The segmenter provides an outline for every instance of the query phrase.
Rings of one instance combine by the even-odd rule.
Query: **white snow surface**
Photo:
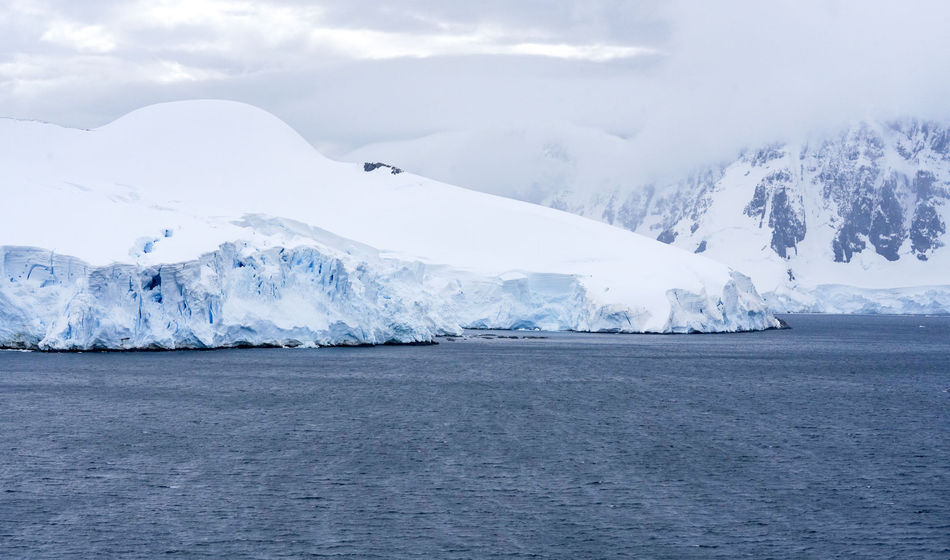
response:
[[[96,130],[76,130],[43,123],[0,119],[0,192],[6,211],[0,225],[0,347],[55,349],[113,349],[215,347],[242,345],[319,345],[425,341],[469,327],[635,332],[713,332],[764,329],[779,325],[747,278],[714,261],[608,225],[552,209],[455,187],[407,173],[393,174],[385,167],[372,171],[325,158],[281,120],[252,106],[226,101],[189,101],[148,106]]]
[[[826,185],[810,156],[827,144],[843,143],[860,153],[862,132],[880,140],[883,154],[876,184],[890,178],[895,171],[912,178],[919,172],[931,173],[939,190],[950,192],[950,157],[927,149],[926,142],[884,123],[858,123],[842,133],[859,137],[845,142],[836,134],[823,134],[798,143],[775,145],[776,158],[757,165],[750,160],[755,151],[719,165],[692,170],[690,177],[646,182],[630,166],[635,146],[629,141],[598,130],[562,125],[544,128],[472,130],[445,132],[421,138],[368,145],[341,156],[351,161],[381,159],[428,175],[487,192],[498,192],[547,205],[656,238],[664,231],[675,234],[671,244],[691,252],[702,249],[702,254],[748,274],[770,307],[777,312],[950,314],[950,232],[925,261],[915,257],[908,237],[899,250],[900,259],[894,262],[875,252],[866,235],[859,236],[868,247],[845,262],[835,262],[832,245],[842,219],[837,208],[820,193]],[[790,175],[788,193],[808,232],[786,258],[778,255],[770,246],[771,233],[767,219],[747,216],[744,210],[753,198],[756,186],[772,173],[784,170]],[[897,191],[905,210],[904,229],[910,228],[916,203],[907,193],[913,189],[905,185]],[[859,168],[874,163],[845,152],[831,164]],[[896,149],[902,144],[924,148],[911,159],[901,157]],[[950,205],[938,199],[934,205],[943,222],[950,223]]]

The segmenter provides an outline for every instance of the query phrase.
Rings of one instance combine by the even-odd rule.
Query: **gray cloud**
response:
[[[490,0],[484,2],[423,0],[389,3],[367,0],[329,1],[161,0],[78,2],[63,0],[13,0],[0,7],[0,114],[95,127],[147,103],[212,96],[245,101],[274,112],[318,146],[339,152],[364,144],[457,129],[569,123],[598,128],[629,139],[629,167],[646,176],[729,156],[744,145],[785,138],[860,118],[888,118],[907,114],[943,118],[949,117],[950,5],[942,2],[681,2]]]

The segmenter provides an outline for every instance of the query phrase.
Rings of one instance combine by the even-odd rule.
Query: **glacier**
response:
[[[9,210],[0,224],[0,347],[49,350],[113,350],[279,346],[283,347],[427,342],[469,328],[568,330],[608,332],[731,332],[774,328],[780,325],[747,276],[714,261],[611,226],[552,209],[459,188],[387,167],[338,163],[319,154],[291,128],[271,114],[241,103],[207,100],[148,106],[95,130],[77,130],[44,123],[0,119],[0,196]]]
[[[637,175],[631,164],[635,140],[618,137],[601,130],[567,125],[521,130],[491,129],[450,131],[427,137],[369,145],[342,156],[346,159],[382,158],[414,171],[489,192],[500,192],[609,223],[709,257],[749,274],[761,294],[775,311],[846,313],[950,313],[950,231],[950,129],[945,122],[906,118],[888,122],[867,121],[816,132],[790,142],[776,142],[747,149],[734,158],[651,179]]]
[[[807,291],[784,289],[763,294],[771,309],[779,313],[812,313],[886,315],[950,315],[950,287],[944,285],[904,287],[885,289],[872,289],[836,284],[822,284]]]

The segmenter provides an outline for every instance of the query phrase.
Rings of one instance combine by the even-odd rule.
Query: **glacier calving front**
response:
[[[779,325],[747,278],[709,259],[600,223],[550,209],[459,188],[384,168],[365,173],[361,167],[327,160],[277,118],[247,105],[218,100],[155,105],[132,113],[102,128],[86,131],[33,122],[0,120],[0,194],[7,210],[0,225],[0,346],[49,349],[220,347],[242,345],[321,345],[424,341],[468,327],[635,332],[710,332],[764,329]]]

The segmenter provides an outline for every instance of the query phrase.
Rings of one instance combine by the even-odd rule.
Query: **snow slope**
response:
[[[506,196],[530,202],[542,202],[552,194],[567,191],[608,192],[630,182],[627,164],[634,148],[624,139],[593,128],[553,122],[542,126],[481,129],[443,132],[408,140],[374,143],[340,155],[342,159],[354,162],[385,161],[422,175],[484,192]]]
[[[759,291],[777,311],[950,313],[950,254],[946,224],[950,218],[950,128],[942,124],[909,119],[890,123],[859,123],[838,133],[815,136],[803,142],[767,145],[741,154],[735,160],[693,171],[683,177],[643,184],[631,176],[628,165],[634,146],[621,138],[594,131],[564,126],[541,131],[476,131],[444,133],[434,137],[366,146],[346,158],[388,158],[395,164],[485,191],[508,192],[515,196],[623,227],[687,250],[700,252],[750,275]],[[497,167],[485,164],[497,155],[497,145],[518,156],[519,165],[502,156]],[[500,179],[507,174],[522,182],[522,188]],[[436,142],[439,146],[434,158],[429,148]],[[491,174],[478,170],[490,166]]]
[[[734,331],[774,327],[777,323],[746,278],[713,261],[601,223],[551,209],[459,188],[383,167],[367,172],[362,166],[335,162],[323,157],[286,124],[255,107],[224,101],[192,101],[149,106],[91,132],[40,123],[0,119],[0,194],[7,210],[0,225],[0,346],[60,349],[214,347],[246,344],[309,345],[425,341],[467,326],[642,332]]]

